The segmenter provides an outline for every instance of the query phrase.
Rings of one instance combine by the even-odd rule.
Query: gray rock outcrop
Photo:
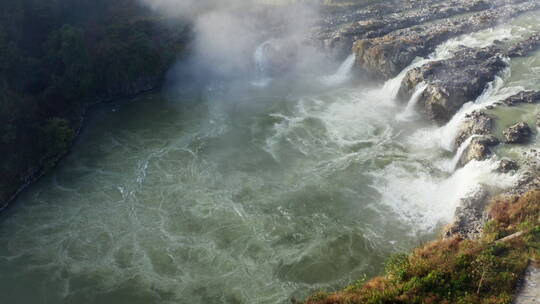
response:
[[[465,48],[455,53],[454,57],[444,60],[431,62],[409,71],[403,80],[399,95],[403,99],[407,99],[412,95],[415,87],[422,82],[429,84],[418,102],[419,106],[427,119],[443,124],[450,120],[455,113],[468,101],[474,101],[484,90],[487,84],[495,79],[496,75],[508,65],[501,55],[501,49],[495,46],[491,46],[481,49]]]
[[[364,11],[364,13],[355,15],[356,20],[341,26],[336,29],[328,29],[315,37],[323,42],[324,47],[330,52],[342,58],[349,54],[355,41],[361,39],[380,37],[398,29],[402,29],[426,22],[449,17],[464,13],[473,12],[489,9],[491,5],[484,0],[452,0],[450,1],[430,1],[419,6],[416,5],[411,9],[400,11],[393,11],[388,7],[384,6],[384,14],[374,15],[369,13],[373,11]]]
[[[497,170],[497,172],[502,173],[508,173],[513,171],[517,171],[519,169],[519,165],[516,161],[509,159],[505,158],[505,159],[500,160]]]
[[[507,51],[507,55],[510,57],[520,57],[525,56],[534,51],[540,48],[540,33],[534,33],[534,34],[530,36],[524,41],[512,47]]]
[[[540,92],[534,91],[523,91],[519,93],[511,96],[502,101],[503,104],[510,106],[512,106],[516,104],[527,103],[535,103],[540,102]]]
[[[452,19],[446,19],[439,22],[414,26],[394,31],[382,37],[363,39],[356,41],[353,46],[353,51],[356,55],[357,65],[370,74],[376,77],[387,78],[394,77],[417,57],[424,57],[434,51],[436,46],[448,39],[458,35],[483,29],[493,26],[505,19],[510,18],[529,11],[540,8],[540,1],[528,1],[523,3],[506,5],[483,11],[469,16]]]
[[[532,135],[532,131],[526,122],[519,122],[515,124],[514,124],[504,131],[503,130],[503,135],[506,143],[516,144],[521,143],[526,143]]]
[[[468,138],[474,135],[490,135],[492,131],[493,123],[493,118],[482,111],[474,111],[466,115],[465,120],[459,130],[455,142],[455,146],[458,147]]]
[[[455,211],[454,218],[451,225],[445,229],[444,236],[446,238],[450,238],[454,236],[459,235],[465,238],[472,239],[479,237],[483,230],[483,227],[488,218],[487,212],[485,211],[487,202],[489,195],[488,191],[482,188],[480,188],[469,196],[460,200],[459,204]]]
[[[491,135],[484,135],[480,136],[474,136],[469,144],[466,148],[458,162],[457,167],[461,167],[465,165],[469,162],[473,160],[481,161],[486,159],[492,155],[491,147],[496,146],[499,142],[497,138]]]

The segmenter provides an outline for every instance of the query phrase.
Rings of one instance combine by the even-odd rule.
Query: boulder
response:
[[[461,199],[458,206],[455,211],[454,218],[450,226],[445,229],[444,236],[446,238],[450,238],[458,235],[465,238],[471,239],[475,239],[481,235],[484,226],[488,218],[486,210],[485,212],[488,195],[488,191],[483,188],[480,188],[467,197]]]
[[[455,142],[455,146],[458,147],[468,138],[474,135],[490,135],[492,130],[493,122],[493,118],[488,115],[482,111],[474,111],[466,115],[465,120],[458,132]]]
[[[523,91],[521,92],[516,94],[509,97],[502,101],[503,104],[510,106],[512,106],[516,104],[525,103],[536,103],[540,101],[540,92],[534,91]]]
[[[519,166],[517,162],[509,159],[504,158],[506,159],[503,159],[499,162],[497,172],[502,173],[508,173],[512,171],[515,171],[519,169]]]
[[[497,138],[492,135],[484,135],[482,136],[475,136],[471,141],[469,145],[465,150],[461,156],[457,164],[457,167],[463,167],[469,162],[473,160],[481,161],[486,159],[492,155],[491,147],[496,146],[499,142]]]
[[[520,57],[525,56],[534,51],[540,48],[540,33],[534,33],[534,34],[530,36],[525,40],[524,41],[519,43],[512,47],[507,51],[507,55],[510,57]]]
[[[504,131],[503,130],[503,135],[506,143],[526,143],[532,135],[532,131],[526,122],[519,122],[515,124],[514,124]]]
[[[428,84],[427,89],[421,97],[418,104],[427,119],[434,121],[439,124],[443,124],[449,121],[453,116],[466,102],[473,101],[485,90],[487,84],[495,79],[496,75],[508,65],[501,55],[502,51],[497,45],[483,48],[465,48],[455,53],[453,57],[445,60],[430,62],[420,67],[410,70],[406,75],[402,83],[399,94],[401,99],[409,99],[418,84],[423,82]]]

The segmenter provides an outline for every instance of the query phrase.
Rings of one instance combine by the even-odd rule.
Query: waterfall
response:
[[[504,78],[509,71],[507,68],[503,73],[503,76],[496,76],[494,80],[487,85],[483,92],[474,102],[472,101],[464,104],[457,113],[453,116],[449,122],[438,130],[440,141],[440,146],[449,151],[454,151],[455,140],[458,134],[460,128],[466,118],[467,114],[471,113],[472,111],[482,109],[506,97],[511,95],[514,90],[510,90],[499,96],[499,94],[504,84]]]
[[[439,205],[439,212],[446,215],[446,222],[450,221],[455,212],[456,208],[459,204],[460,199],[468,197],[477,192],[484,186],[497,189],[505,189],[515,184],[519,179],[519,175],[503,174],[497,172],[498,162],[492,159],[488,159],[483,161],[472,160],[463,167],[455,170],[448,180],[447,178],[437,190],[437,197],[445,203],[444,205]]]
[[[255,80],[250,83],[253,85],[259,87],[265,87],[273,80],[268,74],[268,66],[269,62],[267,54],[268,50],[271,46],[270,40],[268,40],[259,45],[256,49],[254,53],[253,58],[255,65]]]
[[[396,116],[396,119],[403,121],[407,121],[411,120],[417,116],[416,109],[416,105],[417,105],[420,98],[426,89],[428,85],[424,82],[422,82],[415,87],[415,90],[408,103],[404,111]]]
[[[343,83],[347,81],[350,77],[351,72],[354,66],[356,60],[356,56],[352,53],[339,67],[335,74],[328,76],[322,77],[322,82],[327,85],[332,86],[338,85]]]
[[[495,30],[490,30],[479,33],[466,34],[449,40],[438,46],[433,53],[429,54],[426,58],[417,57],[410,65],[405,68],[395,77],[386,81],[380,91],[380,95],[386,98],[390,97],[391,102],[396,99],[403,80],[409,71],[416,68],[433,61],[443,60],[452,56],[453,52],[465,46],[470,47],[484,47],[492,44],[495,39],[503,39],[512,37],[512,33],[510,29],[506,28],[499,28]]]
[[[344,77],[349,75],[354,65],[356,58],[357,57],[353,54],[352,54],[348,56],[348,57],[341,65],[334,76],[339,76]]]
[[[451,162],[451,169],[452,171],[456,170],[461,159],[463,155],[470,145],[473,139],[478,137],[478,135],[473,135],[469,137],[459,146],[459,147]]]
[[[400,89],[402,83],[408,72],[429,62],[432,59],[428,59],[417,57],[410,65],[405,68],[395,77],[386,81],[380,91],[384,96],[389,96],[392,101],[396,99]]]

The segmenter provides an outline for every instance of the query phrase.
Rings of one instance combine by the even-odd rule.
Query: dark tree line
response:
[[[84,110],[87,106],[98,101],[130,95],[158,86],[168,68],[184,50],[188,36],[187,27],[176,23],[163,22],[159,17],[133,0],[3,0],[0,3],[0,156],[0,207],[23,184],[49,167],[69,149]]]

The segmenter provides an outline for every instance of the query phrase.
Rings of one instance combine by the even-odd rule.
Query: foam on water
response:
[[[511,185],[518,176],[495,174],[496,161],[472,162],[454,172],[440,166],[441,153],[427,153],[422,141],[409,141],[409,124],[395,121],[399,109],[389,101],[397,94],[396,88],[375,94],[373,90],[330,88],[327,93],[307,92],[299,98],[273,91],[269,97],[244,95],[226,100],[223,86],[217,86],[199,101],[190,103],[191,97],[175,102],[156,98],[116,106],[114,113],[107,106],[88,127],[72,153],[56,171],[26,192],[0,223],[0,293],[6,303],[107,303],[124,304],[165,303],[286,303],[293,296],[299,299],[316,290],[338,289],[362,276],[380,274],[386,257],[395,252],[417,245],[419,239],[431,239],[437,232],[436,226],[449,222],[460,199],[484,185],[497,190]],[[470,44],[502,38],[489,32],[461,37]],[[441,48],[436,58],[444,58],[446,50],[458,45],[457,40]]]
[[[513,185],[517,182],[519,175],[496,174],[497,162],[493,160],[488,160],[482,162],[472,161],[449,176],[438,177],[421,170],[411,172],[404,167],[393,164],[381,172],[376,172],[377,187],[382,196],[382,202],[392,209],[395,214],[399,214],[402,221],[410,222],[410,225],[416,227],[415,229],[428,231],[450,222],[459,203],[460,199],[465,198],[475,193],[481,186],[487,186],[493,190],[504,189]],[[420,165],[414,165],[418,169]]]

